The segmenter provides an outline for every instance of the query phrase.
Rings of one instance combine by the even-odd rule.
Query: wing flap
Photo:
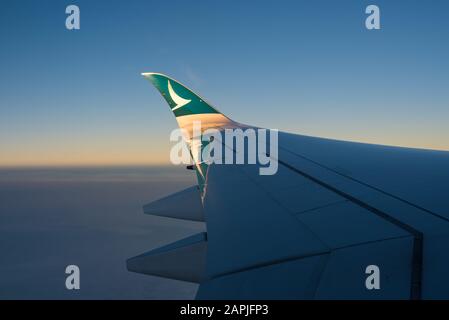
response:
[[[200,287],[196,297],[198,299],[226,300],[228,299],[233,300],[248,299],[252,300],[281,299],[287,300],[296,299],[313,299],[322,273],[328,258],[328,254],[324,254],[301,259],[295,259],[226,275],[204,282]]]

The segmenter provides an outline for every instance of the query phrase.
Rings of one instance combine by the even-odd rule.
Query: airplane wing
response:
[[[128,260],[128,270],[200,283],[196,299],[416,299],[449,298],[449,214],[449,152],[392,147],[333,140],[279,132],[276,151],[264,154],[277,164],[277,173],[270,175],[259,174],[267,163],[243,164],[222,164],[194,161],[199,185],[145,206],[146,213],[205,222],[207,231]],[[186,141],[191,151],[195,149],[193,124],[199,120],[205,129],[213,128],[220,130],[257,128],[237,123],[223,115],[203,99],[175,80],[161,74],[147,73],[145,77],[152,82],[166,100],[175,115],[180,127],[186,130]],[[373,288],[371,273],[374,267],[378,272],[379,280]],[[231,148],[228,143],[221,142],[225,148]],[[240,151],[233,149],[235,156]]]

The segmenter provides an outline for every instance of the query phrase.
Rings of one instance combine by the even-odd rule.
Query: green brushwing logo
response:
[[[191,102],[191,100],[185,99],[176,94],[176,92],[174,91],[170,82],[170,80],[168,80],[168,89],[170,96],[171,100],[177,105],[171,109],[173,112],[177,110],[182,107]]]

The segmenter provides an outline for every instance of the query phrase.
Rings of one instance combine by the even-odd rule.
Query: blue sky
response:
[[[129,1],[39,1],[3,0],[0,16],[0,165],[110,164],[159,163],[169,162],[169,133],[177,125],[164,101],[139,73],[146,71],[162,72],[184,83],[213,103],[222,112],[240,122],[298,133],[357,141],[449,150],[449,18],[449,3],[445,1]],[[381,11],[381,30],[369,31],[364,28],[365,9],[368,4],[377,4]],[[81,12],[81,30],[69,31],[65,28],[65,7],[70,4],[78,5]]]

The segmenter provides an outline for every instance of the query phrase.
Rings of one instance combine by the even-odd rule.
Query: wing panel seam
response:
[[[415,300],[421,299],[422,266],[423,258],[423,233],[409,225],[376,208],[361,200],[351,195],[336,188],[331,185],[312,176],[283,161],[278,158],[278,163],[327,189],[337,194],[355,204],[375,214],[384,220],[389,222],[411,234],[414,238],[413,245],[413,252],[412,265],[410,299]]]

